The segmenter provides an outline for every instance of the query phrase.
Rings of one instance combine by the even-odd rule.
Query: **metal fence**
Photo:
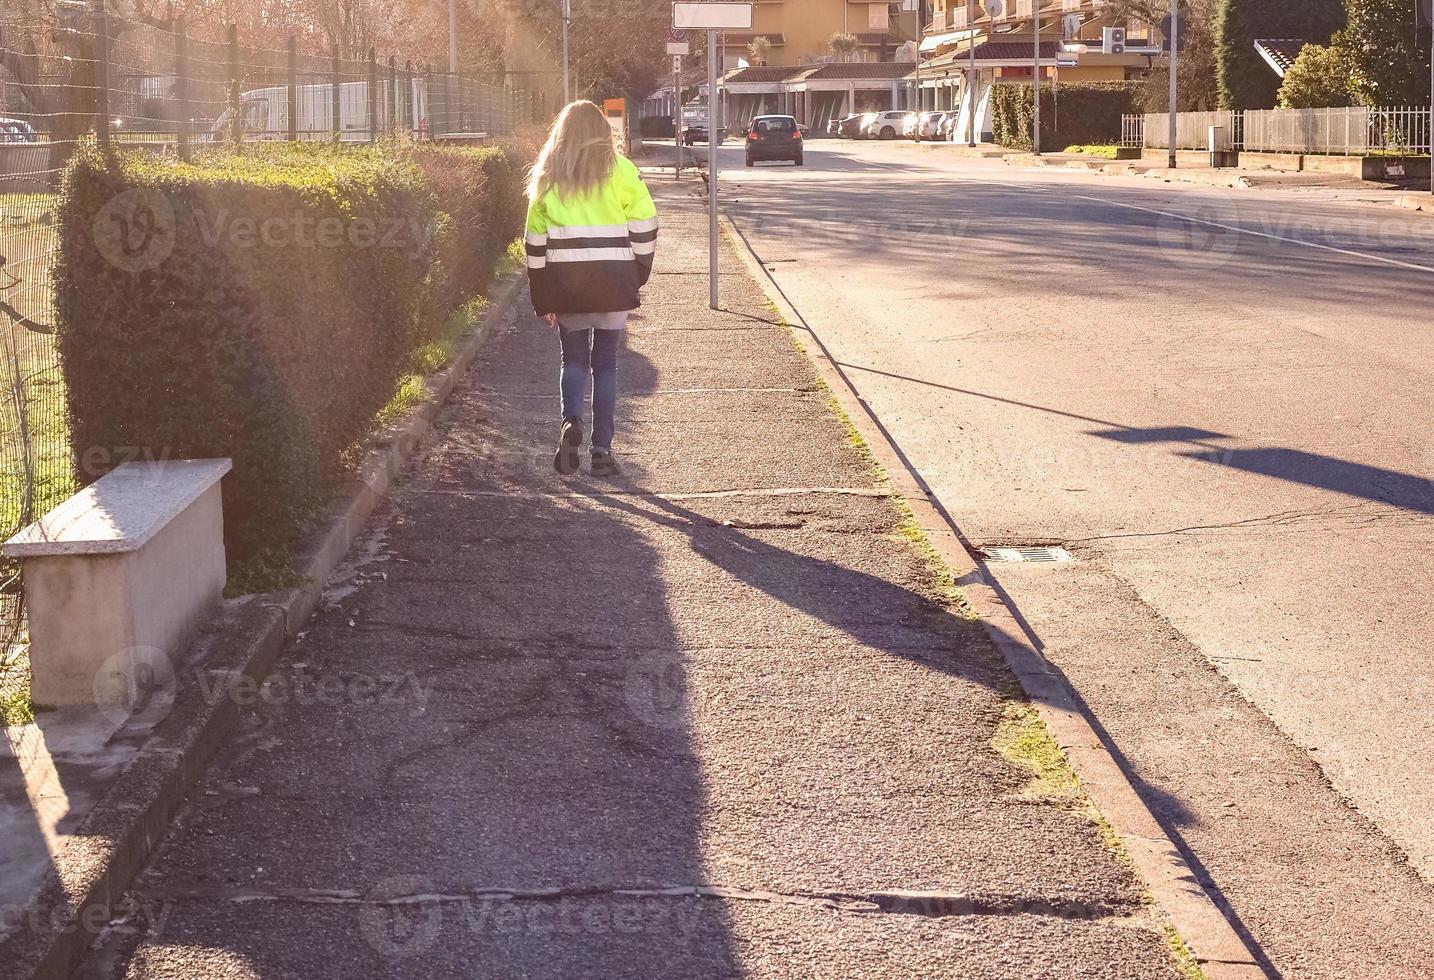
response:
[[[1345,108],[1251,110],[1240,112],[1179,113],[1177,117],[1177,149],[1209,150],[1208,129],[1212,126],[1226,126],[1229,149],[1244,151],[1320,155],[1425,154],[1430,151],[1430,110],[1426,108],[1349,107]],[[1124,145],[1168,148],[1168,115],[1162,114],[1123,117]]]
[[[1128,115],[1122,115],[1122,123],[1121,146],[1127,148],[1144,146],[1144,127],[1145,117],[1141,115]]]
[[[1176,113],[1176,150],[1209,150],[1209,131],[1211,127],[1225,127],[1227,144],[1234,148],[1238,148],[1242,133],[1243,120],[1242,113],[1227,111]],[[1165,113],[1144,114],[1141,125],[1143,134],[1143,146],[1152,148],[1169,149],[1169,114]]]
[[[462,77],[370,51],[361,59],[302,52],[296,40],[280,51],[245,46],[233,26],[207,39],[193,36],[183,16],[150,23],[120,17],[98,4],[57,4],[45,20],[0,6],[0,542],[42,515],[77,489],[63,381],[53,336],[55,313],[50,273],[57,246],[54,218],[55,191],[64,165],[82,143],[139,145],[188,157],[204,144],[281,140],[323,140],[352,143],[403,135],[419,139],[478,133],[503,135],[548,109],[538,98],[490,79]],[[0,722],[23,715],[27,680],[19,567],[0,558]]]

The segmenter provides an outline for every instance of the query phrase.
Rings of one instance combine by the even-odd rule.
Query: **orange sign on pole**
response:
[[[621,98],[605,99],[603,105],[604,113],[617,138],[623,153],[629,153],[628,130],[626,116],[626,100]]]

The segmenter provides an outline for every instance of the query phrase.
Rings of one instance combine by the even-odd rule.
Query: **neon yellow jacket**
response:
[[[530,200],[525,233],[525,244],[533,307],[538,314],[629,311],[640,307],[639,290],[651,276],[658,226],[654,203],[633,162],[618,154],[612,173],[597,188],[583,195],[563,198],[550,189],[540,200]]]

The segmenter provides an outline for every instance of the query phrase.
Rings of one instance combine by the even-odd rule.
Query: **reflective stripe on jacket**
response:
[[[538,314],[629,311],[640,307],[639,290],[650,278],[657,234],[656,208],[635,164],[618,154],[612,173],[596,189],[577,197],[561,198],[551,189],[539,200],[530,200],[524,241],[533,307]]]

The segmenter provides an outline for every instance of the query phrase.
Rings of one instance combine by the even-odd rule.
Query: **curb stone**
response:
[[[174,707],[65,843],[24,918],[24,924],[0,945],[0,959],[5,977],[64,980],[120,907],[126,890],[167,831],[188,792],[240,720],[236,698],[202,694],[192,682],[176,691]],[[263,680],[289,640],[317,606],[325,579],[342,559],[498,323],[520,294],[525,277],[517,272],[494,286],[488,311],[446,368],[427,378],[423,400],[406,417],[377,436],[346,490],[340,494],[326,523],[309,538],[293,564],[305,585],[227,604],[229,622],[222,623],[223,635],[203,664],[202,672],[221,685]]]
[[[1434,214],[1434,195],[1424,194],[1407,194],[1396,197],[1393,203],[1400,208],[1412,211]]]
[[[927,539],[952,572],[960,588],[1068,760],[1097,809],[1118,835],[1141,879],[1209,980],[1261,980],[1268,976],[1203,886],[1176,844],[1139,795],[1113,753],[1083,709],[1081,701],[1062,673],[1037,650],[1003,594],[969,553],[958,532],[912,471],[887,433],[829,355],[819,336],[805,322],[770,276],[733,220],[723,213],[723,225],[748,272],[793,329],[811,341],[800,346],[885,471],[896,494],[911,511]]]

